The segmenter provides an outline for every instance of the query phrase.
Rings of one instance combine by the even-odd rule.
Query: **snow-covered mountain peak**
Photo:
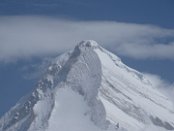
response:
[[[83,48],[84,47],[95,48],[99,47],[99,45],[96,41],[92,40],[84,40],[80,42],[79,43],[76,47]]]
[[[57,131],[58,129],[62,131],[118,131],[150,131],[145,128],[151,126],[159,130],[167,131],[168,130],[174,130],[174,110],[172,102],[155,88],[152,85],[145,77],[143,74],[125,65],[120,58],[103,48],[93,40],[81,41],[72,51],[59,55],[49,66],[44,75],[38,83],[36,89],[26,97],[17,103],[15,107],[14,107],[0,119],[0,131]]]

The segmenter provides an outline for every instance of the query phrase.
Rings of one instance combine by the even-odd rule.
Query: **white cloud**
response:
[[[163,94],[165,94],[174,104],[174,83],[171,83],[166,80],[163,79],[159,76],[154,74],[144,73],[145,74],[145,78],[146,76],[150,81],[154,87],[158,88]]]
[[[8,16],[4,17],[0,16],[0,60],[8,60],[28,57],[41,55],[52,54],[62,52],[69,49],[74,47],[76,43],[82,40],[89,39],[95,40],[99,43],[106,47],[110,48],[118,54],[140,59],[150,58],[169,59],[174,59],[174,43],[171,39],[169,42],[163,43],[156,42],[156,39],[165,39],[170,38],[174,39],[174,29],[166,29],[150,25],[145,25],[125,23],[102,21],[90,21],[86,22],[82,21],[67,20],[63,20],[45,17],[23,16]]]
[[[154,42],[153,44],[149,43],[135,43],[137,42],[130,44],[125,44],[121,45],[118,49],[118,52],[122,54],[123,55],[139,59],[151,58],[154,59],[154,58],[161,59],[174,59],[174,42],[172,43],[160,44],[162,43],[156,43]],[[123,52],[125,53],[122,53]]]

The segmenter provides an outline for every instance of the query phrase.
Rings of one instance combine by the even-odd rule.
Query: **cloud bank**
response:
[[[174,60],[174,29],[167,29],[154,26],[150,25],[145,25],[125,23],[116,22],[100,21],[91,21],[83,22],[85,21],[65,20],[45,17],[27,16],[0,16],[0,61],[7,61],[13,59],[23,58],[27,57],[36,56],[59,53],[72,48],[81,40],[91,39],[95,40],[106,48],[110,48],[117,54],[133,58],[140,59],[152,58],[153,59],[169,59]]]

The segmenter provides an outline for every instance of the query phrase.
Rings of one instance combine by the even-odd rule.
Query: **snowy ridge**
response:
[[[174,130],[174,108],[172,102],[167,97],[162,94],[146,79],[142,73],[130,68],[121,62],[121,59],[103,48],[94,41],[92,40],[87,40],[79,43],[72,51],[65,53],[58,57],[51,63],[42,79],[38,83],[36,89],[29,95],[22,99],[8,112],[0,119],[0,131],[57,131],[58,129],[62,131],[139,131],[164,130],[162,131]]]

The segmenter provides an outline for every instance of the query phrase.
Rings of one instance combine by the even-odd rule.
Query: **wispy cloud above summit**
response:
[[[26,16],[13,16],[9,17],[2,16],[4,17],[0,17],[0,61],[7,61],[13,59],[23,58],[33,56],[39,56],[43,55],[59,53],[65,51],[74,47],[76,43],[82,40],[91,39],[95,40],[99,43],[105,47],[110,48],[115,52],[120,55],[128,56],[129,57],[139,59],[144,59],[148,58],[155,59],[169,59],[174,60],[174,29],[167,29],[154,26],[150,25],[145,25],[126,23],[103,21],[87,21],[65,20],[46,17]]]

